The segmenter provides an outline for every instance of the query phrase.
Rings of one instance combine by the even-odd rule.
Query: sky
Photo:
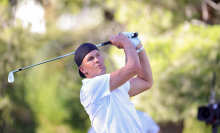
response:
[[[44,18],[44,11],[43,7],[39,4],[38,4],[32,0],[23,0],[23,1],[19,3],[17,9],[15,13],[15,17],[16,19],[20,19],[24,28],[29,27],[27,26],[31,24],[31,31],[34,32],[39,33],[43,33],[47,30],[46,29]],[[16,22],[15,23],[16,25]]]
[[[45,12],[43,7],[38,3],[37,3],[33,0],[22,0],[18,5],[17,9],[15,13],[15,18],[21,20],[23,27],[25,28],[31,25],[31,31],[35,33],[44,33],[46,32],[46,28],[44,16]],[[57,28],[61,29],[62,30],[72,30],[70,29],[77,30],[87,28],[99,25],[101,21],[102,17],[101,18],[102,15],[99,9],[95,8],[93,9],[83,10],[81,13],[73,15],[74,14],[64,14],[59,17],[57,21]],[[15,19],[15,24],[17,23]]]

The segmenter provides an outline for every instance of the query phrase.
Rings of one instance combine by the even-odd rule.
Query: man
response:
[[[155,122],[147,113],[140,111],[136,110],[138,115],[140,119],[141,120],[143,133],[161,133],[160,130],[160,128]],[[86,133],[96,133],[93,127],[90,127],[89,131]]]
[[[83,83],[81,88],[80,97],[81,103],[84,107],[89,116],[92,125],[97,133],[142,133],[142,125],[135,108],[129,98],[138,94],[150,88],[153,83],[152,74],[149,62],[146,54],[141,43],[140,42],[139,38],[130,38],[134,34],[130,32],[128,33],[121,34],[109,37],[109,41],[116,47],[124,50],[126,57],[126,65],[122,68],[109,74],[106,74],[106,69],[105,65],[104,60],[96,46],[92,44],[88,43],[83,44],[76,50],[75,55],[75,61],[79,68],[80,77],[87,78],[82,81]],[[133,78],[135,75],[138,77]]]

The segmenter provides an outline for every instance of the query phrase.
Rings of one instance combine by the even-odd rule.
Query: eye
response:
[[[93,60],[93,57],[91,57],[87,60],[89,61]]]
[[[101,56],[99,55],[98,53],[97,57]]]

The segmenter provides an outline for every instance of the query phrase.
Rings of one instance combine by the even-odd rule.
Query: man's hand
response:
[[[113,45],[120,49],[123,48],[124,50],[125,45],[130,45],[131,43],[131,42],[127,36],[123,34],[118,34],[120,35],[114,35],[116,36],[109,37],[109,41],[113,42],[112,43],[112,45]]]
[[[134,37],[134,33],[132,32],[123,32],[123,34],[127,36],[132,43],[135,48],[136,48],[139,43],[141,42],[139,38],[137,37],[132,38],[133,35]]]

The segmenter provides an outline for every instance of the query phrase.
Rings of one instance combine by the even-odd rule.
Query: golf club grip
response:
[[[107,45],[112,43],[109,41],[103,43],[102,44],[101,42],[102,46]],[[136,33],[135,31],[134,36],[131,37],[133,38],[138,36],[138,35],[137,31]]]

